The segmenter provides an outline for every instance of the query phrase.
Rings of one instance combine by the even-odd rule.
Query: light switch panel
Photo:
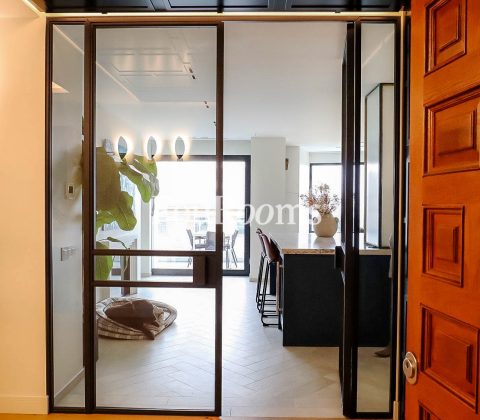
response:
[[[75,254],[76,248],[72,246],[68,247],[62,247],[61,250],[61,261],[65,261]]]
[[[71,183],[67,183],[65,186],[65,198],[68,199],[73,200],[75,197],[75,185]]]

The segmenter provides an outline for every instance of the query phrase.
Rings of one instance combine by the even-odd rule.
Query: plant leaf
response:
[[[120,176],[117,165],[112,156],[108,155],[103,147],[96,147],[96,202],[97,210],[110,210],[118,201],[121,190],[120,181]]]
[[[156,161],[154,160],[149,160],[144,157],[144,156],[135,155],[133,156],[133,160],[131,163],[137,170],[143,173],[150,175],[157,176],[157,168]]]
[[[124,248],[128,250],[129,249],[125,244],[124,242],[118,239],[111,237],[107,237],[106,239],[111,242],[118,243],[120,243]]]
[[[104,210],[98,210],[96,216],[96,233],[98,234],[99,229],[106,224],[109,224],[115,221],[115,219],[112,214],[108,211]]]
[[[113,256],[106,256],[102,255],[95,257],[95,280],[108,280],[110,274],[113,267]],[[96,241],[96,249],[109,249],[108,243],[104,243],[103,241]]]
[[[134,170],[126,163],[122,162],[119,168],[120,173],[126,176],[130,181],[136,185],[139,192],[143,201],[146,203],[151,199],[152,195],[152,187],[150,182],[140,173]]]
[[[136,218],[132,209],[133,201],[133,197],[123,190],[120,194],[119,199],[115,207],[110,210],[111,213],[122,230],[129,231],[133,230],[135,227],[137,222]]]

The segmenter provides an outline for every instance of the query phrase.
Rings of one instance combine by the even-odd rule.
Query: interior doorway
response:
[[[362,209],[361,188],[370,178],[359,174],[380,164],[364,152],[367,141],[387,128],[362,135],[361,125],[384,124],[377,117],[393,110],[380,108],[387,96],[371,105],[365,95],[384,85],[398,83],[397,75],[369,73],[386,50],[394,53],[387,70],[398,67],[397,17],[368,21],[255,23],[249,22],[178,23],[118,22],[107,25],[101,20],[49,21],[50,70],[49,124],[50,250],[49,395],[52,411],[135,412],[146,410],[159,414],[176,414],[313,417],[356,416],[389,416],[392,410],[394,371],[393,352],[378,360],[382,348],[393,347],[393,310],[388,270],[394,252],[379,229],[376,244],[364,238],[371,233],[359,219],[379,220],[384,214]],[[318,251],[320,239],[310,232],[309,211],[299,206],[299,196],[311,189],[310,165],[328,162],[343,165],[341,201],[339,229],[327,246],[305,260],[288,252],[292,237],[300,250]],[[271,299],[281,328],[265,327],[260,323],[255,281],[262,253],[255,228],[261,227],[281,252],[276,291],[272,272],[265,299]],[[123,324],[115,315],[136,305],[146,305],[154,318],[149,327]],[[263,222],[250,213],[267,207],[294,208],[287,223]],[[347,76],[366,86],[346,84],[341,69],[346,44],[354,47],[354,65],[348,61]],[[350,269],[341,266],[331,243],[343,245],[343,256]],[[346,115],[341,90],[347,91],[354,107]],[[320,275],[333,281],[326,294],[318,288]],[[398,147],[398,135],[390,136],[392,154]],[[328,177],[315,174],[316,182],[334,184]],[[377,226],[384,226],[396,214],[389,214]],[[389,26],[384,32],[361,30]],[[303,78],[288,78],[295,70]],[[396,190],[392,182],[385,196]],[[327,340],[321,333],[334,330]],[[373,201],[365,192],[365,202]]]

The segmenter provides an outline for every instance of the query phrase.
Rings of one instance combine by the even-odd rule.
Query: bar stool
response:
[[[265,244],[264,246],[263,240],[261,236],[263,233],[261,229],[257,227],[256,232],[261,244],[261,254],[260,259],[259,270],[257,279],[256,300],[257,310],[260,311],[261,305],[261,289],[263,281],[264,271],[264,266],[266,255]]]
[[[263,282],[261,294],[261,307],[260,311],[261,317],[262,326],[276,326],[280,329],[282,328],[281,323],[281,285],[282,269],[283,265],[281,255],[278,247],[275,242],[262,233],[261,235],[265,248],[267,267]],[[276,278],[276,299],[270,300],[266,300],[266,293],[268,281],[272,274],[272,270],[275,270]],[[269,318],[277,318],[277,322],[265,322]],[[266,306],[275,306],[275,310],[265,309]]]
[[[257,284],[256,299],[257,309],[259,312],[261,311],[262,303],[264,300],[262,293],[262,290],[264,282],[268,282],[268,279],[265,278],[268,270],[265,269],[266,256],[266,252],[264,242],[262,238],[263,233],[261,229],[257,228],[256,232],[259,238],[261,245],[261,258],[259,268],[258,279]],[[265,298],[265,306],[276,305],[276,299],[269,299]]]

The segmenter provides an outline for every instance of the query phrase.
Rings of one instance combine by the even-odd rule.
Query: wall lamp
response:
[[[175,142],[175,153],[177,156],[177,160],[179,161],[183,160],[183,157],[185,153],[185,143],[182,137],[177,137],[176,141]]]
[[[119,157],[123,160],[127,154],[128,152],[128,144],[124,137],[120,136],[118,140],[118,146],[117,144],[118,153]]]

